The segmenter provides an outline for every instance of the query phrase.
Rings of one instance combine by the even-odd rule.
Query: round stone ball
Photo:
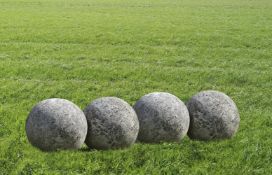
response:
[[[85,116],[82,110],[73,103],[69,101],[64,99],[52,98],[40,102],[33,108],[28,117],[26,123],[26,132],[28,139],[32,145],[44,151],[54,151],[64,149],[78,149],[83,144],[87,134],[87,121]]]
[[[240,119],[237,107],[231,98],[221,92],[209,90],[207,91],[202,91],[195,95],[188,101],[187,106],[189,111],[190,117],[190,125],[188,135],[191,139],[203,140],[226,139],[232,137],[236,132],[238,130]]]
[[[115,97],[104,97],[95,100],[85,108],[84,112],[86,116],[88,124],[88,131],[85,143],[86,143],[89,148],[100,149],[104,150],[111,149],[116,149],[128,147],[134,143],[137,138],[138,133],[139,129],[139,123],[135,112],[129,104],[123,100]]]
[[[156,92],[145,95],[138,100],[134,106],[136,112],[140,123],[140,128],[138,136],[138,140],[142,142],[150,143],[169,142],[179,142],[187,133],[189,126],[189,114],[187,109],[184,103],[180,99],[173,95],[169,93],[163,92]]]

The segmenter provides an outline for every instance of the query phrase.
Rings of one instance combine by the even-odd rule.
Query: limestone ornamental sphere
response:
[[[138,119],[134,110],[128,103],[121,99],[116,97],[101,97],[103,98],[96,99],[85,108],[84,112],[87,119],[88,125],[88,132],[85,143],[91,148],[104,150],[109,149],[117,149],[131,146],[135,141],[136,141],[139,129],[139,124]]]
[[[55,98],[44,100],[33,107],[27,119],[26,124],[26,131],[27,137],[30,143],[34,146],[44,151],[55,151],[61,149],[77,149],[81,147],[84,142],[87,132],[87,122],[84,114],[80,108],[73,103],[67,100],[63,99]]]
[[[203,140],[226,139],[232,137],[237,131],[239,126],[240,120],[238,110],[235,104],[231,98],[225,94],[221,92],[209,90],[200,92],[195,95],[188,101],[187,106],[189,111],[190,117],[190,125],[188,135],[191,139]]]
[[[140,123],[140,128],[138,138],[139,141],[148,143],[171,142],[179,142],[187,133],[189,126],[189,114],[187,108],[183,102],[178,98],[170,93],[162,92],[154,92],[143,96],[138,100],[134,106],[136,112]]]

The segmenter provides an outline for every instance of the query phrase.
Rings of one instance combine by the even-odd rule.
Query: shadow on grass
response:
[[[84,147],[78,150],[81,152],[93,152],[98,151],[98,150],[86,147]]]

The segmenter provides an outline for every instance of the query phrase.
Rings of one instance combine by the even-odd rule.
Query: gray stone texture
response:
[[[187,109],[184,103],[180,99],[173,95],[169,93],[161,92],[156,92],[145,95],[138,100],[134,106],[136,112],[140,123],[140,128],[138,136],[138,140],[142,142],[150,143],[169,142],[179,142],[186,134],[188,130],[189,126],[189,114]]]
[[[30,113],[27,119],[26,124],[26,132],[28,139],[32,145],[44,151],[55,151],[61,149],[79,149],[84,142],[87,132],[87,122],[84,114],[81,109],[71,102],[67,100],[63,99],[54,98],[42,101],[35,106]]]
[[[116,149],[121,148],[128,147],[134,143],[137,138],[138,133],[139,129],[139,123],[135,112],[129,104],[123,100],[115,97],[104,97],[95,100],[85,108],[84,112],[86,116],[88,124],[88,132],[85,143],[91,148],[104,150],[109,149]]]
[[[240,121],[238,110],[235,104],[230,97],[221,92],[208,90],[210,91],[203,91],[195,95],[188,101],[187,106],[189,111],[190,117],[190,125],[188,135],[191,139],[203,140],[224,139],[232,137],[238,129]]]

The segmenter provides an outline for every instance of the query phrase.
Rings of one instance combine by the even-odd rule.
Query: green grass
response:
[[[272,66],[272,0],[136,0],[0,0],[0,174],[240,174],[272,174]],[[186,101],[198,91],[212,89],[222,91],[232,97],[240,111],[241,121],[239,131],[234,138],[229,140],[208,142],[191,141],[187,136],[180,144],[163,143],[155,145],[138,143],[126,150],[99,151],[83,149],[78,151],[63,151],[52,153],[44,153],[34,148],[28,143],[24,129],[26,117],[33,106],[38,102],[46,98],[56,97],[69,99],[83,108],[91,101],[102,96],[116,96],[124,99],[132,105],[144,94],[155,91],[167,91]]]

